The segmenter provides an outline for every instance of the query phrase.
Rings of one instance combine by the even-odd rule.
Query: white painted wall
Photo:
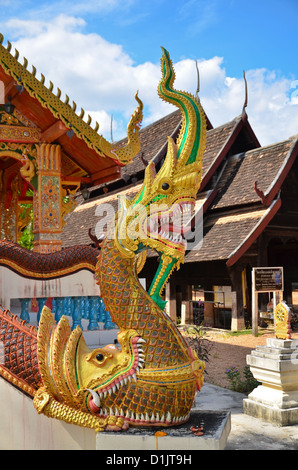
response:
[[[96,450],[96,432],[91,429],[73,425],[38,414],[34,407],[31,399],[0,377],[0,414],[1,418],[0,431],[0,450]]]
[[[69,275],[64,277],[51,280],[37,280],[27,279],[18,275],[18,274],[5,267],[0,267],[0,304],[4,308],[11,309],[11,299],[28,298],[57,297],[76,296],[95,296],[100,294],[99,286],[95,283],[94,274],[87,270],[82,270],[77,273]]]

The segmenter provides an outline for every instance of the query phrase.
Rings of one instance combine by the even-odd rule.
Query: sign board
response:
[[[283,267],[265,267],[261,268],[253,268],[253,273],[255,277],[254,280],[254,285],[255,291],[260,293],[263,292],[270,292],[283,291]]]
[[[257,268],[252,268],[252,327],[253,333],[256,337],[258,330],[258,294],[260,293],[273,292],[273,297],[274,309],[276,305],[276,300],[277,292],[280,292],[282,296],[283,288],[283,267],[259,267]]]

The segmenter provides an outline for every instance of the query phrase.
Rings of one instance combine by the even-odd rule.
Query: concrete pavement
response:
[[[243,400],[246,395],[213,385],[205,383],[201,390],[197,395],[195,402],[195,408],[202,410],[219,410],[226,409],[231,411],[231,429],[225,450],[298,450],[298,425],[280,427],[247,415],[243,414]]]

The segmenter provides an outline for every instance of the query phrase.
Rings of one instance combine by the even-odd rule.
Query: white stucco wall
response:
[[[50,418],[38,413],[34,408],[32,400],[0,377],[0,414],[1,418],[0,427],[0,450],[96,450],[96,434],[94,430],[65,423],[62,421]]]
[[[94,274],[86,270],[82,270],[77,273],[69,275],[64,277],[51,280],[33,280],[22,277],[5,267],[0,267],[0,304],[4,308],[11,308],[11,299],[28,298],[57,297],[76,296],[95,296],[100,294],[99,286],[95,283]]]

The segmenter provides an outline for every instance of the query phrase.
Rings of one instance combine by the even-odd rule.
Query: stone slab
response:
[[[286,340],[275,338],[267,338],[267,345],[275,348],[298,348],[298,339],[286,339]]]
[[[192,411],[188,422],[179,426],[171,427],[154,427],[150,428],[144,427],[130,427],[126,432],[101,432],[97,434],[96,441],[96,450],[103,450],[177,450],[181,449],[186,450],[224,450],[231,428],[231,415],[229,410],[212,411],[195,410]],[[196,426],[203,427],[203,436],[196,436],[190,429],[191,426]],[[155,434],[158,431],[166,432],[166,436],[156,437]]]
[[[261,420],[272,423],[278,426],[286,426],[298,424],[298,407],[287,409],[282,409],[272,406],[266,405],[262,403],[255,402],[255,401],[248,398],[243,400],[243,409],[244,413],[250,416],[261,419]]]

